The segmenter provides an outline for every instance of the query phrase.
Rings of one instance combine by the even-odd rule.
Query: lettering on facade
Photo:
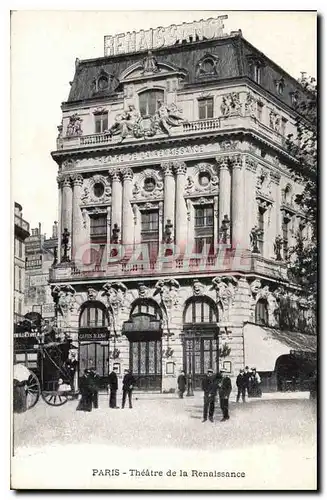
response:
[[[223,30],[224,26],[223,21],[229,17],[226,15],[190,23],[183,23],[180,25],[171,25],[167,27],[159,27],[154,29],[144,30],[122,33],[113,36],[109,35],[104,37],[104,56],[108,56],[126,53],[157,49],[166,46],[170,46],[185,41],[189,42],[222,37],[225,35]]]
[[[88,333],[79,332],[78,336],[78,340],[80,341],[95,340],[99,341],[102,340],[108,340],[109,336],[110,335],[106,332],[86,332]]]

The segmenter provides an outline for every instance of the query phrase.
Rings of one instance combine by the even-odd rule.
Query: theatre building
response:
[[[293,180],[288,167],[296,161],[287,150],[285,138],[295,131],[295,104],[303,95],[302,85],[247,41],[240,31],[224,34],[221,17],[214,20],[105,38],[105,56],[90,60],[76,60],[75,73],[67,101],[62,104],[62,123],[58,128],[57,149],[51,153],[58,168],[59,223],[58,261],[50,270],[50,279],[59,328],[70,333],[79,346],[79,371],[94,365],[104,383],[113,364],[118,365],[121,376],[125,367],[131,369],[141,390],[174,391],[179,370],[183,368],[191,375],[194,388],[199,388],[202,376],[209,367],[227,369],[233,378],[244,365],[255,366],[262,375],[264,389],[275,390],[295,377],[299,384],[306,376],[306,360],[315,353],[315,337],[310,326],[310,315],[300,289],[289,281],[286,264],[290,250],[298,234],[310,239],[310,228],[294,198],[303,188]],[[294,322],[286,327],[281,318],[286,302],[295,314]]]

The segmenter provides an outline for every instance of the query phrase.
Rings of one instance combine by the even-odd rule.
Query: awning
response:
[[[257,371],[274,371],[276,361],[279,356],[292,353],[293,351],[310,354],[316,353],[316,347],[317,341],[316,336],[307,335],[297,332],[284,331],[268,327],[247,323],[244,327],[243,331],[244,335],[244,352],[245,366],[256,367]]]

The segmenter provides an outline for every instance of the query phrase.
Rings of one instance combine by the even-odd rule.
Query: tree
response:
[[[290,274],[294,281],[303,287],[310,303],[315,309],[317,290],[317,246],[318,236],[317,232],[318,204],[318,187],[317,178],[318,174],[317,163],[317,88],[315,79],[307,77],[304,72],[300,81],[304,91],[295,94],[297,116],[296,121],[297,135],[289,135],[286,142],[287,147],[297,162],[290,167],[295,180],[300,182],[304,187],[303,192],[295,197],[295,202],[300,206],[306,217],[306,222],[310,227],[310,241],[305,241],[300,230],[296,239],[296,243],[291,252],[292,258],[289,263]]]

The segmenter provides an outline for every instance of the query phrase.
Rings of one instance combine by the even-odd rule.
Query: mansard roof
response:
[[[292,108],[292,94],[297,91],[300,95],[303,91],[302,86],[275,63],[244,39],[240,31],[224,38],[193,42],[151,50],[158,64],[162,66],[168,66],[179,69],[185,76],[184,83],[189,87],[208,84],[210,82],[240,78],[245,77],[252,78],[251,64],[255,61],[261,63],[263,67],[261,85],[264,89]],[[77,60],[75,73],[67,103],[86,101],[101,97],[114,99],[121,90],[120,80],[129,73],[129,68],[136,67],[144,61],[147,51],[123,54],[81,61]],[[199,72],[199,65],[203,59],[212,57],[215,62],[215,74],[206,75]],[[108,87],[103,91],[94,93],[93,82],[104,73],[109,77]],[[276,90],[276,82],[283,80],[284,90],[283,94],[279,95]]]

